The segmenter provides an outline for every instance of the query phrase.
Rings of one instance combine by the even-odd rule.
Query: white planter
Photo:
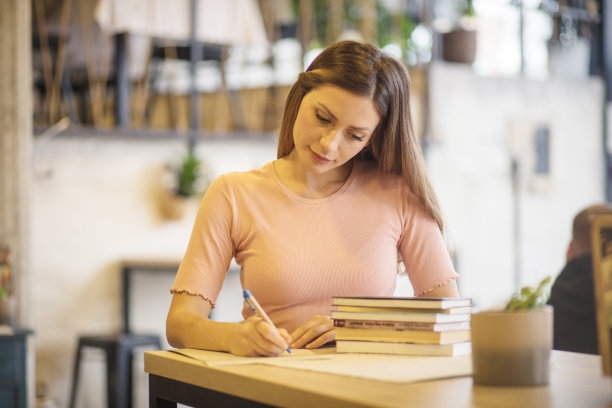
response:
[[[540,309],[512,311],[490,311],[473,314],[471,320],[473,376],[474,384],[489,385],[512,385],[516,386],[535,385],[544,385],[549,383],[549,368],[550,354],[553,343],[553,310],[550,305]]]

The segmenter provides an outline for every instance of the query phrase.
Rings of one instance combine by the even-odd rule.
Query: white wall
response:
[[[515,255],[518,255],[519,286],[536,284],[545,276],[556,276],[564,265],[566,247],[569,241],[571,221],[576,212],[592,202],[605,200],[605,188],[602,143],[602,117],[603,87],[600,79],[535,81],[504,78],[477,77],[468,67],[454,64],[433,64],[430,77],[431,125],[431,141],[427,156],[429,168],[447,219],[450,242],[455,248],[462,295],[472,297],[477,307],[494,307],[507,301],[516,288],[515,277]],[[550,130],[550,175],[537,177],[533,172],[533,124],[546,124]],[[517,247],[514,240],[515,211],[511,172],[511,159],[514,155],[521,164],[518,202],[520,239]]]
[[[551,175],[543,180],[528,178],[520,188],[521,283],[534,283],[545,275],[557,275],[563,263],[571,217],[579,208],[591,202],[604,199],[601,130],[602,85],[599,80],[546,82],[478,77],[465,67],[435,64],[431,73],[431,142],[427,154],[430,171],[446,217],[450,241],[456,250],[462,295],[472,297],[479,308],[497,305],[506,300],[514,289],[513,208],[510,168],[510,141],[521,137],[521,123],[546,122],[551,130]],[[117,331],[120,325],[119,262],[124,259],[181,259],[190,234],[197,202],[179,222],[162,221],[155,205],[162,167],[182,155],[184,144],[181,140],[125,140],[103,136],[95,137],[58,137],[47,144],[35,143],[35,174],[32,209],[32,245],[37,379],[61,407],[67,407],[74,351],[78,334]],[[275,140],[207,141],[197,146],[214,176],[228,171],[254,169],[275,158]],[[134,322],[136,328],[162,328],[170,298],[167,291],[171,278],[138,280],[136,298],[148,303],[139,307],[154,310],[152,318]],[[93,352],[86,354],[79,401],[81,406],[104,407],[104,366],[101,354]],[[138,406],[146,406],[146,377],[137,366],[136,376]],[[517,148],[523,161],[529,161],[529,148]],[[228,310],[233,303],[232,298],[217,309]],[[227,318],[234,319],[239,311],[231,310]]]
[[[198,202],[192,202],[184,218],[175,222],[164,221],[159,215],[156,198],[164,165],[177,161],[184,152],[185,142],[174,140],[124,140],[102,137],[59,137],[48,143],[35,143],[35,171],[32,218],[33,293],[37,343],[36,356],[37,380],[62,407],[67,406],[74,353],[78,334],[108,333],[120,329],[120,262],[125,259],[180,260],[186,248]],[[198,145],[198,153],[206,162],[213,176],[230,171],[256,168],[275,158],[277,144],[272,140],[247,141],[207,141]],[[78,400],[81,406],[104,407],[103,356],[95,352],[86,354]],[[135,328],[157,326],[163,336],[163,326],[170,299],[168,291],[173,278],[150,278],[144,293],[140,287],[135,288],[134,298],[153,302],[156,317],[146,322],[135,322]],[[229,319],[239,316],[242,303],[240,299],[236,309],[230,310]],[[137,287],[142,280],[134,279]]]

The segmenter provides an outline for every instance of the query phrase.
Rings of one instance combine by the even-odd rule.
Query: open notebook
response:
[[[468,376],[472,374],[471,355],[466,355],[450,357],[414,356],[402,356],[375,354],[335,353],[335,348],[326,348],[318,350],[293,349],[291,354],[285,353],[277,357],[238,357],[228,353],[191,349],[173,349],[172,351],[200,361],[207,366],[216,367],[244,364],[261,364],[361,378],[380,381],[406,383],[455,377]]]

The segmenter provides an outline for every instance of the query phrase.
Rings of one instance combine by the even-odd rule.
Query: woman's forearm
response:
[[[192,348],[222,351],[230,351],[230,339],[236,335],[240,329],[240,323],[226,323],[213,321],[207,318],[211,311],[211,304],[198,296],[194,296],[184,293],[180,293],[173,296],[166,322],[166,334],[168,342],[171,346],[178,348]]]
[[[221,351],[230,351],[230,344],[229,340],[240,330],[240,323],[229,323],[213,321],[198,314],[187,310],[173,312],[169,313],[166,324],[166,333],[169,344],[174,347],[179,348],[191,348]]]

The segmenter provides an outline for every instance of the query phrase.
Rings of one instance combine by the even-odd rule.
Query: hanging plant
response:
[[[176,181],[176,187],[175,194],[184,197],[189,197],[197,194],[198,183],[201,177],[202,162],[193,151],[189,151],[181,162],[179,167],[174,170]]]
[[[205,169],[204,162],[198,157],[193,149],[190,149],[177,165],[173,166],[171,165],[167,166],[168,181],[162,197],[161,206],[161,211],[164,218],[171,220],[178,220],[184,215],[186,203],[190,198],[201,196],[206,190],[208,183],[208,178]]]

